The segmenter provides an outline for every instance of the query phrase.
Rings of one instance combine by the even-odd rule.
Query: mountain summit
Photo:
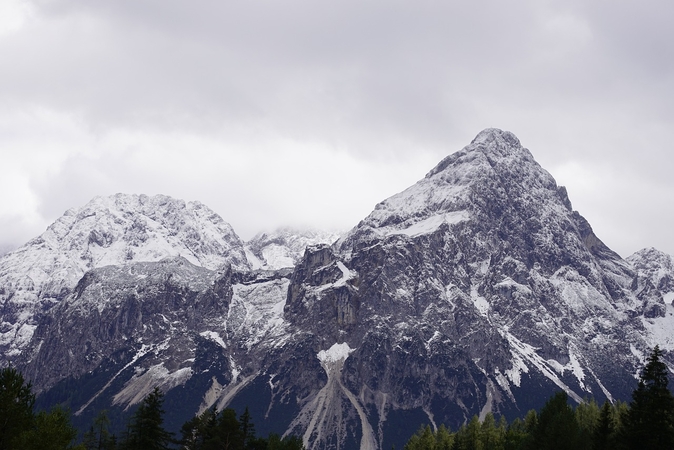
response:
[[[0,338],[0,353],[6,357],[18,355],[31,338],[40,316],[70,293],[87,270],[110,265],[122,265],[144,261],[158,261],[167,257],[182,256],[195,265],[215,270],[225,264],[232,264],[235,268],[248,269],[248,264],[244,252],[243,243],[229,224],[206,206],[198,202],[186,202],[162,195],[156,196],[117,194],[109,197],[96,197],[81,208],[68,210],[40,236],[0,259],[0,305],[3,311]]]
[[[194,414],[210,407],[249,407],[259,432],[298,433],[307,448],[378,449],[400,446],[422,424],[458,426],[473,415],[502,414],[510,418],[538,407],[559,388],[576,401],[591,395],[598,400],[628,399],[636,381],[634,377],[649,347],[659,343],[669,364],[673,364],[671,259],[654,250],[641,252],[626,261],[606,246],[579,213],[573,210],[566,193],[511,133],[490,128],[480,133],[468,146],[444,159],[418,183],[378,204],[367,217],[334,244],[309,245],[299,260],[291,232],[261,235],[245,248],[227,225],[202,207],[153,205],[136,218],[150,228],[164,222],[173,250],[168,259],[123,260],[121,254],[152,254],[135,243],[136,229],[119,209],[94,208],[106,220],[85,228],[65,244],[43,247],[39,239],[0,260],[3,301],[9,308],[2,320],[19,368],[30,376],[44,404],[67,403],[83,422],[101,408],[121,416],[155,385],[165,390],[167,403],[184,405],[180,413],[167,418],[174,430]],[[91,255],[87,261],[104,261],[111,266],[83,265],[69,280],[58,296],[40,296],[22,285],[28,266],[12,271],[9,261],[30,261],[20,251],[54,262],[72,248],[76,257]],[[171,220],[150,219],[156,208],[166,212]],[[256,257],[255,270],[248,266],[245,252]]]

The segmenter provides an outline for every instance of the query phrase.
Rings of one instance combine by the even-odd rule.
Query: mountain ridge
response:
[[[188,416],[169,419],[174,428],[203,408],[251,405],[259,430],[300,434],[307,448],[386,448],[400,444],[424,422],[456,426],[476,414],[482,417],[489,411],[513,417],[539,406],[554,390],[563,389],[577,402],[589,394],[598,399],[627,399],[648,346],[660,344],[670,367],[674,367],[674,320],[671,257],[655,250],[643,250],[624,261],[595,235],[589,223],[573,209],[566,193],[510,132],[487,128],[463,149],[445,158],[419,182],[379,203],[371,214],[332,244],[309,244],[301,257],[288,244],[296,234],[282,230],[235,247],[247,265],[225,261],[216,271],[175,255],[159,261],[137,261],[92,269],[37,319],[35,332],[17,355],[17,364],[35,379],[44,402],[65,403],[83,419],[103,407],[122,415],[155,383],[165,389],[168,401],[187,406]],[[294,267],[276,270],[251,269],[247,254],[279,243],[286,246],[279,261],[294,262]],[[93,233],[92,244],[105,249],[106,233]],[[82,386],[77,393],[66,387],[72,384]],[[272,258],[267,258],[267,269],[275,269]]]

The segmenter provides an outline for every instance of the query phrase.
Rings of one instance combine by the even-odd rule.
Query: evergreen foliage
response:
[[[606,400],[601,409],[597,423],[592,436],[592,446],[593,450],[609,450],[616,447],[616,442],[615,433],[618,425],[614,419],[614,411],[609,402]]]
[[[35,398],[31,391],[31,383],[24,383],[24,378],[17,370],[10,366],[0,371],[0,450],[8,450],[16,447],[11,443],[32,426],[34,420],[33,409]]]
[[[303,444],[302,440],[294,436],[282,438],[275,434],[270,434],[268,438],[256,438],[254,424],[247,407],[238,421],[234,409],[228,408],[218,412],[214,407],[186,422],[181,429],[182,436],[179,443],[184,450],[303,450]]]
[[[668,367],[661,361],[662,351],[656,346],[651,353],[641,374],[637,389],[633,393],[633,400],[630,405],[619,401],[612,403],[606,401],[600,409],[595,400],[587,399],[573,409],[565,392],[558,392],[549,399],[538,414],[535,410],[529,411],[523,419],[517,418],[509,424],[502,416],[498,422],[491,413],[486,414],[481,423],[476,415],[453,434],[443,427],[433,432],[429,426],[421,427],[405,446],[405,450],[436,450],[450,448],[454,450],[606,450],[610,449],[643,450],[674,450],[674,397],[668,388]]]
[[[98,414],[88,432],[84,434],[83,444],[87,450],[115,450],[116,446],[116,438],[110,433],[108,429],[110,422],[105,409]]]
[[[509,424],[503,416],[498,419],[488,412],[481,421],[476,415],[454,432],[442,425],[435,430],[423,425],[407,442],[404,450],[591,450],[624,449],[631,450],[674,449],[674,397],[668,387],[668,368],[662,361],[662,351],[656,346],[648,357],[629,405],[623,402],[604,403],[600,409],[594,400],[586,400],[573,409],[565,392],[558,392],[549,399],[539,413],[530,410],[523,419],[517,418]],[[116,437],[109,432],[109,421],[106,411],[102,411],[94,420],[79,446],[73,446],[77,433],[70,423],[70,412],[59,407],[34,413],[35,396],[21,374],[11,366],[0,370],[0,449],[47,450],[164,450],[175,448],[188,450],[304,450],[303,441],[297,436],[283,437],[272,433],[266,438],[256,437],[254,423],[247,407],[238,419],[234,409],[218,411],[213,407],[185,422],[181,430],[181,439],[176,442],[163,427],[163,394],[157,387],[143,400],[128,424],[127,431],[118,446]]]
[[[641,373],[637,389],[633,392],[631,405],[625,419],[623,438],[628,448],[637,448],[641,450],[674,449],[674,397],[668,388],[668,368],[661,360],[662,352],[657,345],[647,359],[647,363]]]
[[[69,412],[57,406],[49,412],[41,411],[35,414],[33,410],[35,399],[30,382],[26,383],[23,376],[11,366],[0,370],[0,450],[18,449],[27,450],[55,450],[84,449],[83,445],[74,448],[73,443],[77,436],[77,431],[71,424]]]
[[[170,448],[169,445],[173,442],[172,435],[163,428],[163,393],[156,387],[141,403],[130,422],[128,428],[125,438],[121,444],[121,450],[165,450]]]
[[[48,413],[44,411],[40,411],[35,417],[33,424],[29,429],[23,432],[15,442],[15,448],[25,450],[64,450],[71,449],[83,450],[83,446],[73,446],[72,444],[77,437],[77,430],[71,425],[69,412],[57,406]]]

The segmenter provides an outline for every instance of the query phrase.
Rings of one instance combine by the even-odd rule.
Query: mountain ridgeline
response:
[[[220,217],[198,202],[188,203],[166,197],[123,195],[95,199],[80,210],[70,210],[41,236],[0,259],[1,351],[5,363],[10,361],[31,379],[41,405],[64,404],[74,412],[75,423],[84,428],[102,408],[121,421],[157,386],[164,392],[167,410],[182,411],[165,419],[173,430],[208,407],[249,409],[259,431],[301,436],[306,448],[369,449],[400,448],[421,424],[459,426],[474,416],[505,415],[509,420],[541,406],[556,391],[562,390],[576,403],[593,396],[598,402],[629,399],[645,356],[657,343],[667,364],[674,368],[674,266],[672,257],[654,249],[643,250],[625,260],[607,247],[572,205],[565,190],[535,160],[512,133],[488,128],[461,150],[444,159],[414,186],[381,202],[356,227],[342,235],[285,229],[244,243]]]

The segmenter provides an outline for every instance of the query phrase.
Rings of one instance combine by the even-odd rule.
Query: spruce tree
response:
[[[30,430],[35,419],[33,408],[35,401],[35,396],[31,391],[31,383],[25,383],[22,374],[11,366],[0,370],[0,450],[7,450],[17,448],[13,443],[21,434]]]
[[[114,436],[109,431],[109,427],[110,421],[107,415],[107,410],[102,410],[97,416],[89,430],[84,436],[83,443],[87,450],[115,450]]]
[[[172,436],[163,427],[163,393],[156,387],[141,403],[131,420],[129,424],[127,434],[125,439],[121,446],[122,450],[166,450],[172,442]]]
[[[646,365],[642,371],[637,389],[633,393],[629,411],[625,419],[624,428],[624,442],[628,447],[643,450],[670,449],[674,448],[674,398],[668,388],[668,368],[661,360],[662,352],[657,345],[647,359]]]
[[[244,412],[239,418],[243,439],[243,445],[246,450],[249,446],[249,443],[255,440],[255,427],[253,423],[247,406]]]
[[[71,425],[70,412],[56,405],[50,412],[40,411],[36,416],[32,427],[20,435],[15,441],[14,449],[29,450],[85,450],[84,444],[76,447],[72,445],[77,436],[77,430]]]
[[[538,422],[532,432],[531,440],[528,444],[529,448],[533,450],[576,450],[579,446],[579,427],[573,410],[568,404],[568,396],[565,392],[560,391],[548,400],[542,409],[538,418]]]
[[[598,421],[593,434],[592,440],[593,446],[593,450],[609,450],[615,448],[614,438],[615,430],[615,424],[613,416],[613,408],[607,399],[601,408]]]

